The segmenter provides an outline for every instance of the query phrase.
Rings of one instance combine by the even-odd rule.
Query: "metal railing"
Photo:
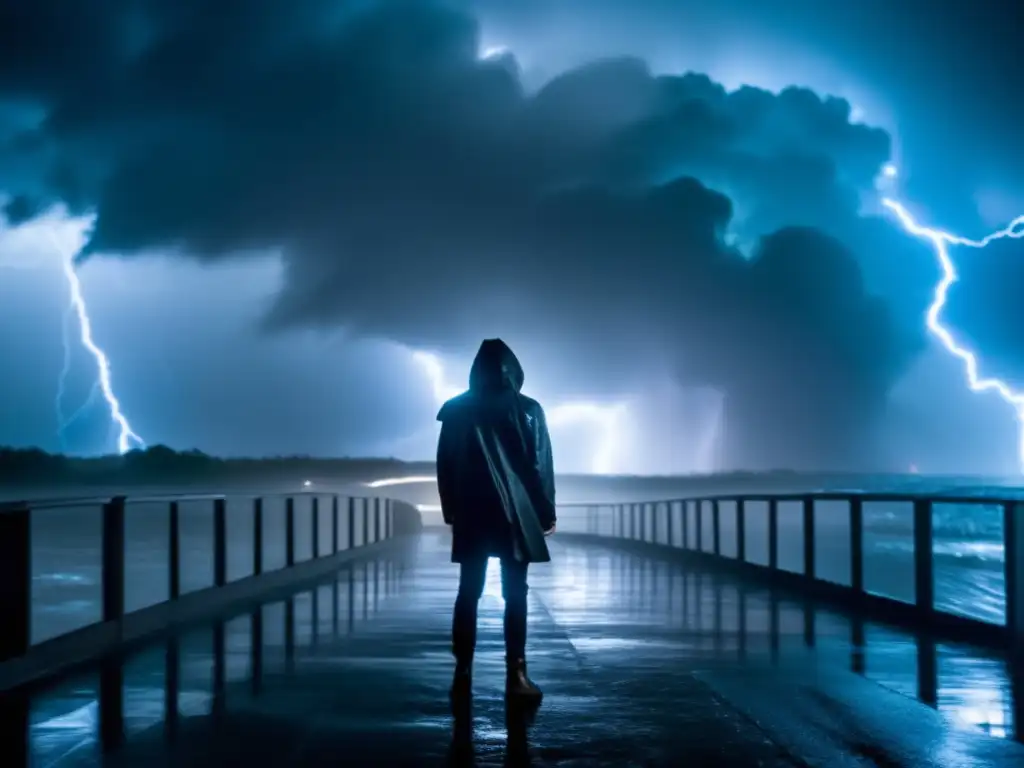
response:
[[[254,589],[255,580],[312,563],[327,565],[325,559],[420,529],[420,515],[413,506],[399,500],[377,497],[354,497],[318,492],[253,496],[229,494],[130,497],[122,496],[37,502],[20,502],[0,505],[0,614],[4,618],[0,635],[0,668],[44,646],[58,644],[99,624],[115,624],[136,613],[243,582]],[[99,509],[99,620],[33,643],[33,560],[33,522],[42,512],[65,511],[79,519],[75,511],[84,508]],[[126,610],[126,524],[136,514],[151,521],[158,517],[167,534],[162,546],[167,556],[166,599],[154,601],[136,610]],[[201,557],[213,564],[210,585],[196,590],[183,590],[182,506],[196,502],[208,505],[212,534],[211,549]],[[229,542],[228,501],[244,501],[252,535],[251,569],[241,577],[230,579],[228,565]],[[266,557],[268,539],[264,508],[270,500],[284,503],[284,562],[281,568],[267,568]],[[309,499],[310,558],[297,560],[297,499]],[[322,515],[328,519],[326,542],[323,535]],[[95,542],[78,542],[78,547],[95,547]]]
[[[559,531],[599,539],[612,538],[649,545],[699,558],[703,565],[736,569],[757,579],[807,592],[912,628],[952,634],[962,639],[997,645],[1017,645],[1024,637],[1024,500],[1002,498],[916,495],[892,493],[824,493],[720,495],[620,504],[559,504]],[[1005,593],[1005,621],[994,622],[948,610],[936,604],[935,512],[938,505],[969,508],[981,512],[983,507],[998,508],[1001,520],[1002,576]],[[912,583],[913,597],[908,601],[865,588],[865,505],[909,505],[912,571],[907,580]],[[817,543],[819,526],[827,523],[830,533],[839,530],[834,509],[822,509],[837,503],[845,507],[846,553],[849,558],[848,584],[823,578]],[[799,505],[801,569],[791,571],[780,566],[780,508],[782,504]],[[765,528],[767,552],[760,559],[752,559],[748,531],[753,522]],[[730,542],[724,537],[722,509],[726,504],[734,507]],[[753,505],[761,506],[764,515],[752,517]]]

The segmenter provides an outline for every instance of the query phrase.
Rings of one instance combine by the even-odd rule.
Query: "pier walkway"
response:
[[[409,531],[390,519],[375,529],[374,542],[288,586],[283,583],[147,634],[131,630],[139,637],[65,669],[30,674],[8,661],[0,665],[0,681],[27,678],[0,694],[4,765],[79,766],[353,765],[714,766],[900,766],[1024,766],[1024,748],[1016,739],[1016,687],[1013,667],[1000,652],[921,635],[838,609],[828,595],[811,595],[654,544],[586,533],[589,523],[551,539],[553,562],[531,568],[529,659],[531,675],[546,692],[539,711],[508,710],[504,701],[500,587],[495,567],[481,603],[479,644],[472,705],[453,714],[447,695],[452,665],[447,631],[458,579],[444,530]]]

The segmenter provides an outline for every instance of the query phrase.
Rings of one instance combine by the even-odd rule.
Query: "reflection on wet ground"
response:
[[[349,566],[328,583],[210,627],[199,628],[31,696],[23,712],[12,698],[3,704],[4,766],[281,764],[287,766],[477,764],[586,766],[677,765],[682,756],[696,765],[885,765],[883,757],[899,765],[1002,765],[1024,761],[1024,749],[1014,743],[1013,685],[1005,663],[972,650],[928,642],[746,587],[727,579],[614,549],[553,540],[553,563],[531,569],[530,669],[547,694],[540,713],[506,712],[502,691],[501,599],[496,567],[491,570],[480,613],[481,630],[472,706],[454,724],[447,698],[451,661],[447,636],[457,577],[443,534],[426,534],[411,552]]]

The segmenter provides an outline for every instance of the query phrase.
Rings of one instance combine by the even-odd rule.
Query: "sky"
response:
[[[0,0],[0,323],[0,443],[88,454],[113,451],[118,443],[102,398],[88,400],[97,373],[71,318],[64,398],[57,408],[68,285],[62,266],[73,255],[96,340],[110,357],[113,387],[133,428],[145,441],[225,455],[432,456],[438,400],[461,387],[481,337],[502,336],[523,360],[528,390],[551,412],[556,461],[561,471],[672,472],[778,468],[1004,474],[1020,472],[1016,412],[996,397],[968,392],[962,365],[927,334],[923,317],[941,273],[931,248],[901,231],[879,200],[890,194],[922,222],[979,237],[1024,212],[1024,155],[1015,146],[1021,66],[1014,9],[995,2],[884,2],[596,0],[379,1],[115,0],[105,3]],[[1014,289],[1024,275],[1024,245],[1000,243],[983,251],[951,250],[961,274],[942,318],[980,357],[984,373],[1024,385],[1024,316]]]

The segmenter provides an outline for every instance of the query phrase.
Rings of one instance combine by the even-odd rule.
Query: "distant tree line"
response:
[[[260,482],[265,483],[329,480],[334,482],[411,474],[433,474],[433,463],[410,463],[388,458],[317,458],[305,456],[291,456],[260,458],[219,458],[197,450],[177,451],[163,445],[155,445],[142,450],[133,450],[123,455],[107,455],[96,457],[77,457],[51,453],[35,448],[25,449],[0,447],[0,486],[140,484]]]

